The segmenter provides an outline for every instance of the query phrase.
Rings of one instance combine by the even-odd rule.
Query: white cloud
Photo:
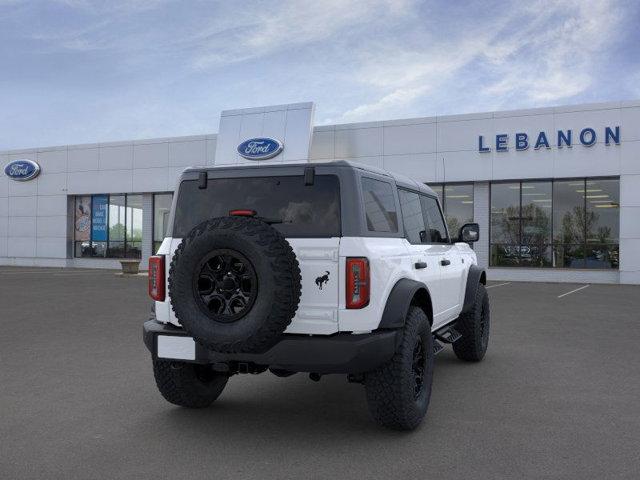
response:
[[[478,75],[478,101],[484,104],[508,104],[516,94],[522,101],[540,105],[562,101],[585,92],[593,82],[594,67],[598,54],[616,38],[616,29],[622,19],[611,2],[606,0],[587,2],[575,0],[560,2],[542,0],[529,4],[518,3],[517,8],[505,9],[505,13],[497,17],[488,28],[475,18],[467,19],[468,25],[461,21],[459,33],[445,38],[426,38],[420,48],[409,49],[401,42],[389,42],[382,49],[378,46],[361,54],[363,58],[362,66],[352,75],[362,84],[370,88],[371,92],[366,101],[344,112],[339,121],[354,121],[370,119],[374,116],[402,115],[408,105],[424,97],[444,95],[447,88],[458,83],[473,83],[473,76]],[[463,70],[473,68],[469,78],[461,76]]]
[[[403,108],[427,94],[433,94],[463,67],[479,55],[486,41],[477,37],[474,41],[464,39],[458,42],[441,42],[419,52],[398,51],[391,47],[379,47],[376,52],[378,57],[367,62],[356,72],[360,82],[385,93],[380,97],[344,112],[339,121],[349,122],[370,118],[374,115],[383,115],[387,117],[401,114]]]
[[[428,91],[428,86],[422,86],[424,87],[404,88],[397,89],[374,102],[360,105],[355,108],[346,111],[340,118],[341,121],[353,121],[364,118],[370,118],[375,115],[379,115],[394,110],[395,108],[407,105]]]
[[[533,102],[540,103],[557,102],[582,93],[589,88],[593,80],[593,69],[598,53],[615,38],[615,29],[621,19],[608,0],[591,2],[572,1],[559,4],[548,2],[537,2],[526,12],[530,15],[536,15],[533,22],[527,24],[515,35],[496,42],[497,50],[507,50],[508,54],[493,56],[490,51],[486,56],[495,66],[496,72],[502,77],[484,89],[484,94],[507,96],[520,91]],[[562,20],[554,22],[558,17]]]
[[[256,58],[294,47],[336,38],[340,32],[356,26],[372,25],[377,22],[404,16],[414,2],[409,0],[354,0],[347,2],[343,0],[330,0],[301,2],[294,0],[277,2],[272,9],[248,9],[241,7],[237,11],[226,12],[233,23],[215,22],[210,26],[196,33],[194,41],[200,49],[193,60],[193,64],[196,68],[205,69]]]
[[[171,1],[172,0],[110,0],[107,2],[98,2],[90,0],[54,0],[54,2],[69,8],[82,10],[88,13],[103,14],[118,12],[118,14],[135,12],[146,11],[156,8]]]
[[[314,43],[339,41],[343,33],[349,34],[355,28],[364,29],[364,34],[370,28],[377,28],[396,19],[404,19],[417,0],[329,0],[317,1],[283,0],[271,2],[237,2],[217,1],[194,6],[182,19],[180,24],[165,23],[155,24],[149,12],[169,7],[171,0],[116,0],[106,3],[83,0],[55,0],[56,4],[82,15],[82,21],[74,23],[65,22],[50,29],[45,22],[42,29],[24,34],[29,38],[41,41],[43,49],[47,52],[62,50],[73,51],[110,51],[122,53],[145,50],[174,49],[185,53],[185,61],[197,70],[206,70],[265,56]],[[174,8],[181,8],[180,2],[174,2]]]

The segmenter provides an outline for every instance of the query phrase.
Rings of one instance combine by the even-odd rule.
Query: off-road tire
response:
[[[154,375],[158,389],[164,398],[169,402],[176,405],[189,408],[204,408],[210,406],[219,396],[225,387],[229,376],[211,370],[208,366],[188,363],[159,360],[153,360]]]
[[[488,346],[490,327],[490,311],[489,298],[484,284],[479,284],[476,291],[476,295],[472,306],[470,310],[461,314],[456,323],[455,329],[463,336],[453,344],[453,349],[457,357],[462,360],[472,362],[480,362],[484,357]]]
[[[365,387],[367,400],[370,412],[376,422],[385,427],[397,430],[413,430],[420,424],[427,411],[430,399],[433,373],[433,339],[428,319],[424,311],[417,307],[410,307],[403,330],[402,342],[390,361],[373,371],[365,374]],[[423,386],[418,396],[415,395],[415,382],[413,371],[414,350],[420,341],[424,352],[424,365]]]
[[[298,261],[290,245],[281,233],[266,223],[256,218],[235,216],[215,218],[204,222],[193,228],[180,244],[174,254],[169,270],[169,293],[172,307],[183,328],[200,344],[214,351],[231,353],[242,352],[260,353],[265,351],[276,343],[293,318],[298,307],[301,291],[301,276]],[[198,305],[193,280],[194,273],[202,259],[215,249],[226,249],[242,254],[251,264],[257,278],[257,294],[249,310],[240,318],[231,322],[216,321],[205,314]]]

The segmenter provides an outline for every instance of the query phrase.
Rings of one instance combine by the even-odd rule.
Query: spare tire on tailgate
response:
[[[184,329],[199,342],[212,350],[222,352],[262,352],[274,345],[292,320],[299,303],[301,287],[300,269],[294,252],[282,234],[265,222],[251,217],[232,216],[211,219],[194,227],[177,248],[170,266],[169,279],[169,293],[173,310]]]

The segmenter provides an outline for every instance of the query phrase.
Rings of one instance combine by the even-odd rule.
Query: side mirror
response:
[[[480,231],[478,223],[469,223],[462,226],[459,233],[458,240],[460,242],[470,243],[479,241],[479,235]]]

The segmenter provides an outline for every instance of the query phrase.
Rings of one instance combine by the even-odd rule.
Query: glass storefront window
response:
[[[619,220],[619,179],[577,179],[576,180],[507,182],[493,183],[491,189],[490,266],[552,267],[565,268],[586,268],[599,269],[618,268]]]
[[[142,250],[142,228],[143,230],[142,219],[143,214],[142,195],[127,195],[126,200],[126,242],[125,255],[129,258],[140,258]]]
[[[619,192],[619,180],[603,179],[595,179],[586,181],[585,195],[586,205],[586,238],[585,261],[587,268],[618,268],[619,224],[620,205]]]
[[[497,183],[491,186],[490,234],[491,252],[491,266],[510,266],[519,264],[520,248],[520,183]]]
[[[586,186],[585,195],[586,201],[587,221],[586,242],[588,243],[607,244],[619,242],[619,210],[620,206],[619,193],[619,181],[606,179],[600,180],[587,181]]]
[[[544,182],[523,182],[520,187],[521,203],[521,228],[520,265],[524,266],[541,267],[551,266],[552,260],[552,181]]]
[[[584,180],[572,180],[570,181],[558,181],[554,182],[553,200],[553,219],[554,243],[559,244],[582,244],[584,241],[584,225],[585,211],[584,198],[583,193],[585,186]]]
[[[79,257],[128,258],[140,258],[142,247],[142,194],[122,195],[103,195],[79,196],[75,198],[74,256]]]
[[[585,214],[585,200],[584,196],[585,180],[555,181],[553,189],[553,222],[554,266],[562,268],[584,268]]]
[[[153,253],[157,252],[167,232],[168,222],[173,196],[171,193],[164,193],[162,194],[154,194],[153,199],[154,210],[153,223]]]
[[[125,203],[125,195],[112,195],[109,197],[108,232],[108,245],[107,256],[114,258],[124,257],[126,212]]]

